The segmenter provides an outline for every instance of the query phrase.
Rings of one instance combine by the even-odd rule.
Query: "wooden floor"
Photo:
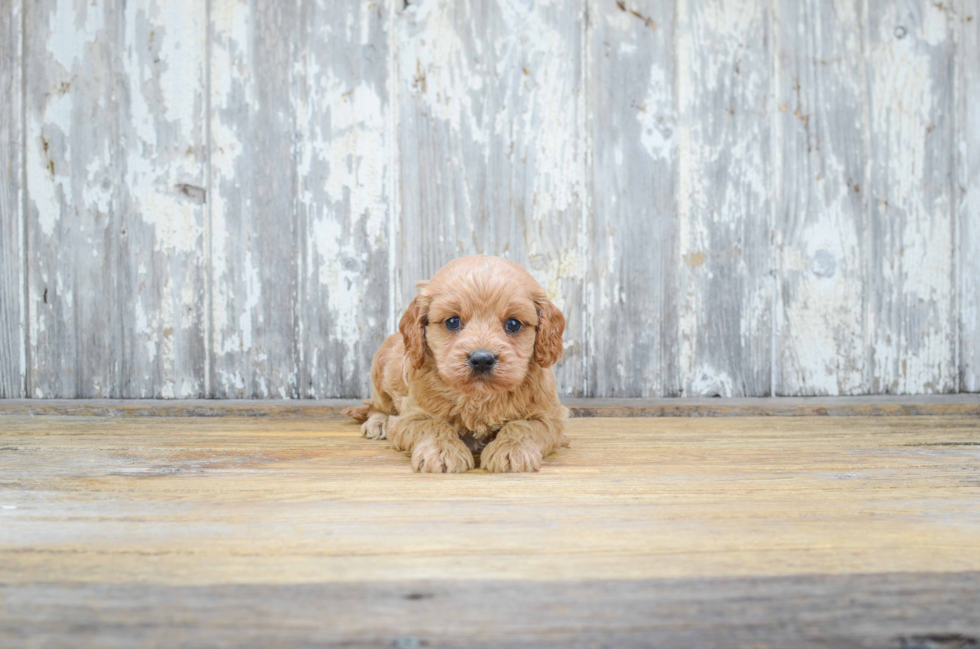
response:
[[[553,455],[538,474],[413,475],[406,456],[360,437],[354,424],[336,419],[5,416],[0,420],[0,647],[539,647],[977,647],[980,636],[980,419],[971,416],[574,419],[570,422],[572,446]]]

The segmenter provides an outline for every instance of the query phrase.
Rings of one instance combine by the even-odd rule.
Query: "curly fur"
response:
[[[462,472],[476,466],[476,449],[483,467],[492,472],[538,471],[545,456],[568,443],[564,430],[567,411],[559,402],[552,366],[561,358],[565,318],[529,273],[514,262],[486,255],[460,258],[446,265],[428,282],[419,282],[416,295],[400,320],[399,333],[385,339],[372,361],[372,396],[365,407],[349,408],[348,414],[362,423],[362,434],[373,439],[388,439],[394,448],[410,452],[413,470],[423,472]],[[489,375],[473,374],[466,361],[470,353],[480,348],[494,353],[498,361]],[[525,325],[519,333],[508,333],[503,326],[512,317]],[[444,322],[455,315],[464,323],[459,331],[449,331]]]

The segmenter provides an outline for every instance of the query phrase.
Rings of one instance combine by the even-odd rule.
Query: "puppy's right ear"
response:
[[[418,369],[423,365],[426,350],[425,327],[427,323],[427,299],[418,293],[401,318],[399,325],[399,330],[402,335],[406,351],[406,356],[413,368]],[[418,289],[422,288],[425,283],[419,282]]]

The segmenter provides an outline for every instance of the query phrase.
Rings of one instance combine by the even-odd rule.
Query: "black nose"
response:
[[[492,370],[497,361],[496,355],[486,350],[477,350],[468,355],[468,363],[474,372],[479,373],[486,373]]]

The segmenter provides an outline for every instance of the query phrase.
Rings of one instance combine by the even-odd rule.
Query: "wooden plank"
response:
[[[959,229],[958,236],[959,246],[958,250],[959,280],[957,287],[959,304],[959,390],[966,392],[980,392],[980,72],[975,63],[980,59],[980,0],[965,0],[957,5],[958,13],[954,18],[958,23],[957,70],[956,85],[957,108],[956,137],[957,144]]]
[[[679,256],[673,260],[677,267],[678,324],[670,342],[669,356],[677,357],[676,366],[667,365],[666,391],[673,396],[762,396],[771,394],[772,267],[770,197],[771,158],[770,120],[772,108],[770,26],[770,7],[765,3],[680,0],[677,5],[676,54],[678,117],[678,185],[677,189]]]
[[[220,398],[299,398],[302,360],[299,312],[302,238],[296,206],[298,180],[294,160],[298,112],[294,88],[300,27],[299,9],[295,4],[263,0],[214,0],[210,10],[210,125],[211,157],[210,248],[212,276],[209,396]]]
[[[677,375],[677,360],[673,344],[676,339],[679,301],[675,297],[677,241],[677,115],[673,46],[675,37],[674,8],[669,2],[634,1],[590,3],[589,117],[593,150],[590,170],[594,233],[590,261],[591,306],[589,327],[594,341],[590,347],[589,394],[607,397],[639,397],[662,396],[669,393],[665,377]]]
[[[585,208],[585,104],[582,57],[584,0],[551,4],[506,3],[478,0],[472,3],[410,2],[398,15],[398,113],[400,117],[400,218],[395,231],[396,309],[404,309],[413,295],[415,281],[427,278],[454,257],[478,253],[502,255],[525,265],[562,310],[566,319],[565,356],[556,369],[563,395],[586,395],[587,325],[585,299],[589,241]]]
[[[118,282],[121,202],[119,180],[123,167],[118,115],[120,101],[117,70],[120,56],[120,18],[115,4],[78,4],[45,0],[26,4],[25,30],[30,36],[25,43],[27,247],[30,252],[28,269],[29,355],[32,360],[30,394],[35,397],[118,397],[124,395],[119,360],[124,345]]]
[[[539,474],[491,475],[481,472],[423,477],[410,471],[408,456],[361,437],[356,423],[282,418],[177,419],[54,417],[6,417],[0,467],[4,482],[0,513],[0,582],[6,585],[131,583],[185,586],[422,580],[622,580],[980,571],[980,536],[976,508],[980,487],[975,481],[980,439],[975,417],[574,419],[570,423],[571,447],[549,456]]]
[[[876,0],[867,5],[867,27],[869,35],[868,74],[871,101],[870,246],[868,288],[872,295],[868,314],[872,356],[870,392],[896,394],[949,392],[956,390],[956,342],[957,316],[954,310],[953,197],[953,66],[952,5],[924,0],[912,2]]]
[[[98,647],[116,646],[247,647],[598,647],[836,647],[966,649],[978,645],[980,622],[976,605],[980,572],[959,572],[943,574],[907,573],[874,575],[800,576],[752,579],[731,578],[563,582],[549,581],[431,581],[182,587],[117,584],[0,586],[0,597],[8,603],[0,612],[0,635],[6,647],[49,646]]]
[[[733,398],[729,399],[699,398],[609,399],[574,398],[562,400],[572,417],[673,417],[854,416],[980,416],[980,396],[971,394],[949,395],[834,397]],[[273,417],[348,419],[343,412],[348,407],[361,404],[358,400],[338,399],[318,399],[314,401],[185,399],[173,402],[157,400],[113,400],[105,399],[75,400],[51,399],[47,400],[7,399],[0,402],[0,415],[119,416],[144,417]]]
[[[190,0],[161,7],[151,2],[75,5],[70,2],[31,3],[27,16],[28,30],[34,35],[27,44],[27,165],[29,269],[31,391],[37,397],[151,397],[202,396],[204,375],[203,320],[205,275],[202,238],[205,194],[204,104],[206,8]]]
[[[23,160],[22,155],[23,133],[23,112],[22,89],[23,85],[22,46],[23,9],[21,0],[13,0],[0,7],[0,399],[26,397],[26,352],[24,300],[24,269]]]
[[[370,366],[374,353],[395,325],[390,320],[389,232],[392,200],[389,189],[394,161],[389,123],[388,72],[388,11],[385,3],[305,0],[299,3],[300,34],[294,69],[296,76],[298,210],[304,270],[300,279],[303,371],[300,392],[306,398],[367,396],[370,392]]]
[[[778,287],[775,310],[775,393],[786,395],[829,395],[866,393],[871,380],[871,342],[874,335],[868,331],[867,308],[872,297],[865,288],[870,260],[869,225],[870,148],[869,101],[864,53],[868,46],[863,29],[865,19],[859,3],[798,2],[789,0],[778,3],[774,46],[777,88],[775,121],[776,227],[776,256]]]
[[[197,0],[169,0],[165,3],[141,0],[117,4],[111,15],[122,23],[118,61],[122,93],[118,109],[119,161],[115,223],[110,236],[117,240],[118,267],[114,272],[118,286],[114,306],[120,313],[123,347],[115,352],[119,396],[130,398],[184,398],[205,396],[206,283],[207,272],[204,236],[207,194],[207,92],[207,6]],[[61,244],[79,245],[72,239]]]
[[[82,647],[150,645],[343,646],[749,646],[967,647],[980,630],[980,536],[976,508],[980,432],[973,417],[813,418],[580,419],[570,422],[572,446],[548,458],[541,473],[530,475],[420,475],[411,473],[405,456],[359,436],[356,423],[290,419],[155,419],[6,417],[0,463],[4,487],[0,502],[0,644],[6,647],[69,644]]]

